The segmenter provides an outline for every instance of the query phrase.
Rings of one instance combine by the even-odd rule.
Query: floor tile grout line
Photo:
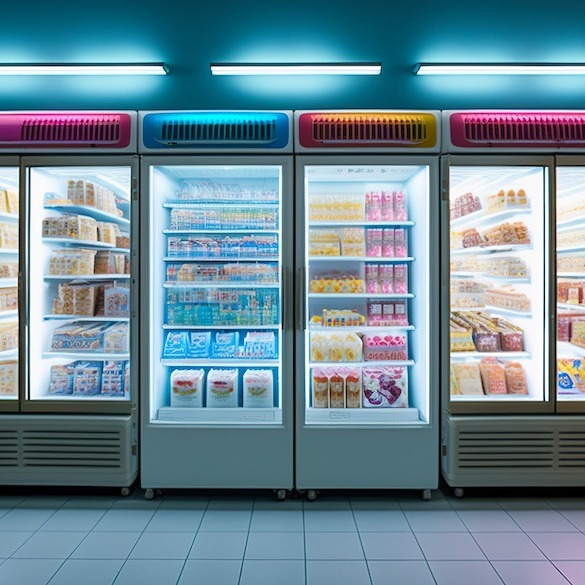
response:
[[[374,585],[372,576],[368,562],[367,558],[366,553],[362,539],[361,532],[359,529],[359,527],[351,499],[349,501],[350,508],[355,525],[363,556],[370,583],[370,585]]]
[[[492,561],[493,560],[489,558],[487,554],[483,549],[480,544],[477,540],[474,533],[470,531],[471,536],[486,558],[487,561],[490,565],[500,581],[502,582],[502,585],[507,585],[504,580],[503,578],[497,570]],[[519,534],[517,533],[509,533],[512,534]]]
[[[246,535],[246,540],[244,546],[244,548],[240,565],[240,569],[237,581],[238,585],[241,583],[243,573],[244,565],[250,534],[251,525],[254,512],[256,505],[256,496],[253,499],[248,525],[248,529]]]

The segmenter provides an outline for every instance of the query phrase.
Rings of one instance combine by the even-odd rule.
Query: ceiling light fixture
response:
[[[497,63],[439,64],[421,63],[416,65],[414,71],[416,75],[585,75],[585,64],[539,63]]]
[[[167,66],[163,63],[98,64],[50,63],[45,64],[0,64],[0,75],[102,75],[165,75],[169,72]]]
[[[210,63],[212,75],[379,75],[381,72],[381,63],[372,62],[362,63],[356,63]]]

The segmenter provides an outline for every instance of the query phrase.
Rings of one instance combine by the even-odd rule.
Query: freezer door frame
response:
[[[20,156],[12,154],[0,154],[0,167],[8,167],[17,169],[18,173],[19,187],[19,216],[18,220],[19,238],[19,253],[18,257],[19,271],[17,282],[18,292],[18,305],[19,339],[21,339],[23,322],[23,311],[21,310],[23,306],[22,266],[22,241],[23,222],[21,221],[24,198],[20,192],[20,177],[21,173],[20,166]],[[16,399],[4,400],[0,400],[0,413],[11,413],[18,412],[22,409],[23,389],[21,367],[22,369],[21,349],[19,341],[18,356],[18,378],[17,395]]]
[[[147,488],[222,488],[292,489],[294,485],[293,469],[294,429],[294,363],[292,267],[293,263],[293,232],[294,170],[292,154],[282,153],[174,154],[168,152],[164,154],[141,155],[141,182],[143,202],[141,209],[141,247],[143,251],[141,263],[141,353],[143,357],[141,367],[141,486]],[[149,298],[152,284],[149,253],[153,239],[149,229],[153,193],[151,181],[152,169],[158,166],[273,166],[282,168],[281,253],[282,262],[281,311],[282,356],[281,367],[281,396],[282,422],[271,424],[199,423],[156,421],[151,412],[151,360],[160,358],[151,354],[152,325],[150,317],[151,308]],[[218,464],[219,458],[229,456],[224,466]]]
[[[551,336],[551,376],[555,399],[555,411],[560,414],[570,414],[585,413],[585,400],[576,401],[566,400],[559,400],[557,393],[558,388],[556,372],[556,358],[557,354],[556,343],[556,334],[553,340]],[[557,331],[557,289],[556,284],[557,274],[556,233],[556,187],[552,196],[551,212],[551,225],[553,226],[551,244],[551,281],[555,286],[552,287],[551,307],[553,308],[554,318],[552,325],[552,331]],[[558,167],[581,167],[585,170],[585,154],[560,154],[555,156],[555,177]],[[582,353],[585,355],[585,348]]]
[[[22,411],[32,413],[129,414],[137,409],[139,397],[139,306],[139,265],[140,261],[139,244],[140,227],[139,220],[139,156],[130,154],[109,154],[53,155],[47,154],[42,156],[22,156],[21,161],[20,181],[23,205],[20,206],[26,221],[21,234],[22,267],[25,314],[23,320],[24,333],[21,340],[21,352],[27,356],[25,368],[22,372],[24,384]],[[58,400],[29,398],[29,377],[33,369],[29,352],[28,336],[35,333],[31,331],[28,281],[31,250],[29,244],[28,231],[30,220],[30,170],[36,167],[89,167],[128,167],[130,171],[130,255],[131,259],[130,300],[131,304],[129,325],[130,341],[129,352],[131,389],[129,399],[122,401],[91,400],[85,399]]]
[[[551,359],[552,345],[549,340],[556,317],[552,308],[552,278],[551,247],[553,226],[551,220],[552,215],[551,204],[555,190],[554,156],[541,154],[527,155],[503,154],[479,154],[473,155],[447,154],[441,156],[441,337],[441,381],[442,395],[441,402],[442,410],[454,415],[467,414],[544,414],[554,413],[554,383],[552,379]],[[548,400],[526,402],[496,401],[485,402],[481,401],[454,402],[450,398],[450,342],[449,327],[450,305],[450,219],[449,211],[450,179],[449,171],[451,166],[487,167],[500,166],[511,166],[543,167],[545,171],[545,178],[547,182],[543,212],[544,233],[544,262],[543,271],[545,279],[544,304],[543,364],[545,369],[543,383],[549,387]]]
[[[439,282],[439,156],[431,154],[366,154],[362,153],[314,154],[296,155],[296,230],[295,261],[297,300],[295,309],[297,366],[296,373],[296,414],[295,463],[297,487],[303,489],[431,489],[438,487],[439,461],[439,413],[440,399],[439,356],[431,351],[439,342],[439,294],[431,294]],[[336,425],[306,424],[305,360],[305,304],[308,284],[305,278],[307,262],[304,237],[305,221],[305,167],[321,165],[356,166],[428,166],[430,226],[421,226],[428,231],[428,331],[428,351],[427,374],[429,410],[427,422]],[[395,457],[383,453],[378,461],[372,446],[401,445]],[[412,466],[413,458],[418,462]]]

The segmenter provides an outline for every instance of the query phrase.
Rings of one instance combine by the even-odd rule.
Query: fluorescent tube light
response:
[[[370,63],[257,63],[211,63],[211,75],[379,75],[381,71],[381,63]]]
[[[0,64],[0,75],[116,75],[167,75],[168,69],[164,63],[145,63],[143,64]]]
[[[434,64],[422,63],[415,66],[415,73],[418,75],[585,75],[585,64],[555,64],[537,63],[515,64],[511,63],[459,64]]]

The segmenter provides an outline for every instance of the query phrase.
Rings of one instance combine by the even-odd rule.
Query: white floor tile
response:
[[[529,533],[528,535],[546,556],[549,560],[570,560],[585,561],[585,536],[581,533]]]
[[[38,529],[42,531],[91,531],[105,514],[105,510],[60,508]]]
[[[426,511],[420,510],[406,510],[405,514],[413,532],[468,532],[466,527],[457,514],[452,510],[430,510]]]
[[[304,521],[302,509],[294,510],[280,510],[256,509],[255,507],[252,516],[250,531],[255,532],[303,532]]]
[[[67,496],[60,496],[56,495],[44,496],[30,496],[25,498],[14,507],[18,508],[48,510],[57,510],[66,503],[69,499]]]
[[[297,532],[251,532],[248,537],[245,554],[245,559],[256,560],[305,560],[304,534]]]
[[[565,510],[561,509],[560,512],[565,518],[579,530],[582,532],[585,532],[585,510],[579,510],[569,509]]]
[[[125,561],[121,560],[96,560],[74,559],[68,559],[63,563],[48,585],[112,585]]]
[[[206,511],[203,517],[199,530],[202,531],[224,531],[229,532],[248,531],[249,529],[252,512],[251,510],[238,510],[212,509]]]
[[[183,567],[183,561],[173,560],[127,560],[124,564],[114,582],[114,585],[176,585]]]
[[[523,533],[475,533],[474,538],[486,556],[490,560],[545,560],[545,557],[539,549],[527,535]]]
[[[15,508],[0,518],[0,531],[33,531],[38,530],[57,510],[19,508]]]
[[[521,532],[522,530],[507,512],[500,509],[487,509],[485,510],[458,510],[457,512],[460,518],[470,532]]]
[[[548,510],[510,510],[509,513],[515,522],[526,532],[577,532],[577,528],[572,524],[559,512],[555,510],[550,509]]]
[[[154,510],[132,509],[116,509],[112,508],[105,512],[94,528],[93,531],[103,531],[107,532],[116,531],[130,532],[139,531],[143,531],[146,527],[154,514]]]
[[[243,559],[246,543],[248,536],[248,532],[199,532],[195,539],[189,555],[189,559],[226,560],[239,560]]]
[[[238,585],[239,581],[242,564],[242,560],[187,560],[184,567],[177,585]]]
[[[366,561],[331,561],[307,560],[306,565],[307,585],[371,585],[371,582]]]
[[[197,532],[204,514],[204,510],[190,509],[182,509],[162,508],[162,505],[152,516],[145,529],[148,532],[152,531],[165,532]]]
[[[502,581],[492,566],[488,561],[429,561],[429,566],[436,581],[437,585],[469,585],[471,582],[474,585],[502,585]]]
[[[361,532],[360,536],[366,559],[371,560],[423,560],[424,556],[416,539],[412,533],[390,533],[386,532],[378,533],[371,532],[365,533]]]
[[[5,531],[0,533],[0,558],[8,558],[24,544],[35,532],[30,531]]]
[[[548,561],[494,561],[492,564],[506,585],[569,585],[569,583],[552,563]]]
[[[76,549],[71,556],[72,558],[87,559],[125,559],[128,557],[141,534],[140,532],[123,532],[91,532]]]
[[[172,496],[166,496],[160,499],[160,503],[159,510],[204,510],[208,507],[209,501],[209,497],[194,497]]]
[[[471,535],[467,533],[431,533],[417,533],[416,538],[427,560],[486,560],[485,556]]]
[[[555,561],[554,564],[561,573],[569,580],[572,585],[585,585],[585,561]]]
[[[194,534],[183,532],[145,532],[140,537],[133,549],[129,557],[132,559],[149,559],[172,560],[186,559],[191,548],[194,538]]]
[[[426,561],[368,561],[368,565],[371,577],[372,585],[437,585],[433,577]]]
[[[304,524],[306,532],[355,532],[357,528],[355,520],[351,510],[321,510],[305,509],[304,514]]]
[[[363,496],[362,498],[352,498],[350,501],[351,508],[355,511],[390,511],[395,510],[400,511],[401,509],[399,502],[394,498],[390,497],[386,498],[372,498]]]
[[[87,536],[88,532],[35,532],[12,556],[13,558],[42,559],[67,559],[73,552]]]
[[[347,532],[316,532],[305,534],[306,558],[312,560],[364,560],[364,555],[358,534]]]
[[[8,585],[46,585],[59,568],[63,562],[62,560],[52,559],[8,559],[0,565],[0,583]]]
[[[301,560],[251,560],[245,559],[243,565],[239,585],[305,585],[305,563]]]
[[[360,532],[411,532],[411,528],[404,513],[399,510],[381,510],[377,511],[371,510],[354,510],[354,516],[357,527]]]

